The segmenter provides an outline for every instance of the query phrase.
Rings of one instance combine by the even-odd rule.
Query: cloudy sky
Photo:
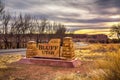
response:
[[[105,33],[109,31],[109,27],[111,27],[111,25],[115,24],[120,21],[120,0],[5,0],[6,7],[6,11],[8,11],[12,14],[25,13],[30,14],[36,16],[40,18],[42,17],[47,18],[52,21],[55,21],[60,22],[67,26],[69,28],[75,30],[77,29],[76,33],[80,33],[81,32],[86,33],[84,32],[91,33],[91,30],[94,34],[94,31],[101,32]]]

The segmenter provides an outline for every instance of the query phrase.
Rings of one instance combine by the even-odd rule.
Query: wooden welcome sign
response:
[[[27,44],[26,58],[22,59],[21,62],[22,63],[33,64],[37,64],[51,66],[67,67],[79,67],[80,63],[81,64],[78,59],[77,61],[74,56],[74,47],[73,42],[71,37],[66,37],[64,38],[63,39],[62,47],[60,50],[60,39],[52,39],[47,43],[40,43],[38,44],[34,41],[29,41]]]
[[[37,43],[31,43],[33,44],[30,43],[29,42],[26,54],[28,57],[54,57],[52,58],[60,57],[60,39],[52,39],[48,42],[50,43],[39,43],[37,47],[35,44]],[[29,50],[30,45],[32,47],[32,51],[31,48]],[[33,47],[34,47],[34,48],[33,49]],[[36,48],[35,49],[35,47],[36,47]],[[32,54],[32,55],[31,56],[31,54]]]
[[[39,57],[54,58],[64,58],[62,57],[69,59],[75,58],[74,57],[75,53],[74,55],[74,48],[72,38],[68,37],[66,37],[63,39],[63,43],[62,46],[63,44],[62,49],[60,53],[60,39],[52,39],[47,43],[40,43],[37,45],[35,41],[29,41],[27,45],[26,57],[28,58]]]
[[[50,43],[39,43],[38,46],[39,51],[38,52],[38,56],[49,57],[59,57],[60,53],[60,39],[53,39],[48,42]]]

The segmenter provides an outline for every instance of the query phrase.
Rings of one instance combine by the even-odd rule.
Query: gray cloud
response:
[[[50,20],[60,21],[66,23],[64,22],[75,23],[88,24],[86,23],[90,24],[85,26],[89,26],[90,28],[94,28],[96,27],[92,24],[100,24],[106,22],[113,22],[120,21],[119,19],[111,19],[107,16],[118,15],[120,14],[120,0],[6,0],[6,10],[8,10],[13,14],[14,12],[19,13],[21,12],[24,13],[30,14],[40,18],[43,17],[48,18]],[[67,26],[77,27],[86,28],[79,25],[69,25]],[[97,28],[101,28],[102,27],[98,25]],[[104,28],[106,28],[105,26]]]
[[[96,23],[109,22],[116,22],[120,21],[120,19],[115,19],[103,18],[99,18],[87,19],[88,20],[82,19],[77,19],[65,18],[61,18],[61,20],[63,20],[67,22],[69,22],[73,23],[71,22],[76,23]]]
[[[96,3],[98,5],[100,6],[98,7],[106,8],[115,7],[119,8],[117,7],[120,7],[120,0],[96,0],[95,4]]]
[[[113,15],[120,14],[120,0],[97,0],[93,3],[95,4],[95,8],[93,9],[96,9],[92,12],[98,14]],[[114,10],[113,11],[113,9],[114,9]]]

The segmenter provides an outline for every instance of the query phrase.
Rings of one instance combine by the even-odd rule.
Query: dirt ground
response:
[[[85,74],[90,71],[89,70],[89,69],[92,62],[81,62],[83,63],[80,67],[76,68],[70,68],[58,67],[44,66],[29,64],[13,63],[8,66],[10,66],[7,71],[6,69],[5,72],[3,76],[1,77],[5,77],[2,79],[7,80],[54,80],[54,78],[60,74],[64,74],[64,75],[73,73],[78,74]]]

